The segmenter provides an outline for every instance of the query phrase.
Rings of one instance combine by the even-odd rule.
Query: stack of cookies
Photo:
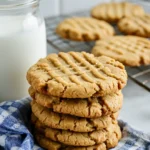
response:
[[[121,132],[117,121],[118,113],[122,106],[123,98],[121,90],[126,84],[127,80],[127,75],[123,65],[119,62],[106,56],[94,57],[95,55],[84,52],[71,52],[65,53],[61,52],[58,54],[50,54],[45,58],[40,60],[30,68],[27,74],[27,79],[31,86],[28,91],[33,99],[31,103],[32,113],[31,119],[34,130],[34,135],[36,140],[40,146],[46,149],[51,150],[93,150],[97,149],[101,150],[105,150],[116,146],[121,137]]]

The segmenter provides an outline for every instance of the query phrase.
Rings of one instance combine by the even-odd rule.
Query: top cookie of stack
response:
[[[123,88],[126,84],[127,79],[127,75],[123,65],[117,61],[108,57],[104,56],[98,57],[94,57],[94,55],[83,52],[79,53],[80,52],[73,52],[65,53],[61,52],[58,54],[49,54],[45,59],[40,59],[37,63],[30,68],[27,74],[27,79],[30,85],[36,90],[41,93],[53,96],[69,98],[85,98],[102,96],[116,92]]]

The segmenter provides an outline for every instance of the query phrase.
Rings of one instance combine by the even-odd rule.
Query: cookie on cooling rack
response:
[[[95,56],[99,56],[104,55],[114,58],[114,59],[119,61],[126,65],[131,66],[135,66],[146,65],[150,64],[150,40],[141,37],[133,36],[114,36],[114,37],[103,40],[97,41],[95,45],[92,50],[92,52]]]
[[[109,36],[110,36],[114,35],[114,31],[115,32],[112,26],[106,22],[104,21],[100,21],[96,19],[88,17],[72,17],[74,18],[70,18],[66,19],[57,26],[56,30],[57,34],[58,34],[63,38],[64,38],[77,41],[92,41],[105,38]]]
[[[119,30],[126,34],[131,35],[135,35],[145,37],[150,37],[150,14],[145,14],[147,15],[141,16],[132,17],[132,16],[121,19],[118,24],[118,28],[121,29]]]
[[[97,19],[104,20],[110,22],[116,22],[122,18],[128,16],[143,16],[144,14],[144,10],[141,6],[134,4],[126,2],[120,2],[116,3],[112,2],[114,3],[105,3],[95,6],[91,11],[91,13],[92,17],[93,17]]]

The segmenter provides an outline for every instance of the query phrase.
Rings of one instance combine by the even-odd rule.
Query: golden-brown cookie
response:
[[[87,17],[73,17],[75,18],[70,18],[66,19],[58,25],[56,31],[61,37],[72,40],[81,41],[91,41],[106,38],[106,37],[114,35],[114,31],[115,32],[112,26],[106,22],[104,21],[97,20],[93,18]]]
[[[124,67],[121,63],[110,58],[105,56],[97,57],[93,57],[95,55],[84,52],[69,52],[67,53],[61,52],[58,54],[50,54],[45,58],[40,60],[28,70],[27,75],[27,79],[30,84],[36,91],[49,95],[58,97],[73,98],[84,98],[95,97],[103,96],[108,94],[115,93],[126,85],[127,79],[127,75]]]
[[[92,9],[91,13],[92,17],[102,20],[104,20],[110,22],[115,22],[119,20],[124,17],[131,16],[143,16],[144,14],[144,10],[141,6],[134,4],[126,2],[120,2],[116,3],[112,2],[114,3],[104,3],[96,6]]]
[[[31,106],[33,114],[38,118],[40,122],[41,122],[45,125],[51,128],[58,129],[68,130],[78,132],[91,132],[96,130],[100,130],[109,127],[107,126],[113,122],[116,122],[117,116],[117,115],[102,116],[98,118],[92,119],[82,118],[69,115],[66,115],[58,113],[53,112],[52,110],[44,107],[33,101],[32,100]]]
[[[55,142],[51,140],[48,138],[47,138],[40,133],[36,131],[34,135],[39,145],[44,148],[48,150],[97,150],[95,149],[100,150],[106,150],[106,144],[104,143],[98,145],[85,147],[84,146],[80,147],[75,146],[77,147],[69,146],[65,145],[58,142]],[[109,148],[115,147],[113,146]],[[114,140],[116,140],[115,138]]]
[[[148,14],[147,14],[143,16],[135,16],[137,17],[133,16],[135,17],[132,16],[121,19],[118,24],[118,28],[121,29],[119,30],[126,34],[131,35],[135,35],[145,37],[150,37],[150,15]]]
[[[105,40],[103,40],[97,41],[92,51],[92,52],[95,56],[99,56],[104,55],[111,57],[121,62],[126,65],[131,66],[135,66],[146,65],[150,64],[150,40],[143,38],[135,36],[114,36],[113,38],[109,38]]]
[[[120,126],[119,128],[118,124],[110,124],[108,128],[96,131],[95,131],[88,133],[82,133],[69,131],[63,130],[54,129],[44,126],[38,119],[34,126],[35,130],[35,131],[39,131],[44,134],[45,136],[46,137],[56,142],[59,142],[66,145],[77,146],[91,146],[99,144],[106,141],[107,140],[111,137],[116,135],[120,138],[121,133],[120,130]],[[41,131],[42,129],[42,132]]]
[[[43,134],[38,132],[38,130],[35,130],[35,134],[34,134],[36,139],[40,146],[49,150],[60,150],[58,149],[65,150],[96,150],[94,149],[100,150],[104,150],[112,148],[116,146],[117,146],[118,142],[121,138],[121,132],[119,126],[116,126],[116,128],[115,132],[107,135],[107,139],[108,138],[105,142],[106,143],[101,143],[97,145],[89,146],[85,146],[79,147],[81,146],[76,146],[74,147],[69,145],[70,143],[65,144],[58,142],[54,141],[55,139],[57,137],[53,137],[51,136],[54,140],[50,140],[52,139],[49,137],[48,138],[43,135]],[[61,136],[62,138],[63,139],[63,138],[62,134],[59,134],[58,132],[57,138],[59,135],[59,140]],[[72,139],[73,141],[78,139],[78,136],[76,139],[76,136],[74,140],[74,138]],[[83,139],[81,136],[80,141],[83,141]],[[66,139],[67,140],[69,140],[70,137]],[[109,129],[107,130],[113,130],[111,129],[113,128]],[[65,138],[66,134],[65,134],[64,138]],[[71,137],[73,136],[71,135],[70,135]],[[99,139],[101,137],[100,135]],[[64,140],[62,140],[64,141],[66,140]],[[86,142],[85,140],[84,142]],[[57,139],[58,141],[58,138]]]
[[[29,89],[29,93],[32,98],[39,104],[45,107],[50,108],[55,112],[59,113],[68,114],[81,117],[90,118],[94,118],[99,117],[117,112],[118,111],[121,109],[123,101],[123,96],[120,90],[119,92],[113,94],[102,97],[94,98],[88,98],[82,99],[78,98],[74,99],[61,98],[52,96],[45,95],[35,91],[31,86]]]

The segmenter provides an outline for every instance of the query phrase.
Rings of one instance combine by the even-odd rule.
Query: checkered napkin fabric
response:
[[[43,150],[39,146],[35,144],[33,137],[30,131],[30,120],[29,122],[31,112],[30,103],[31,99],[29,98],[22,98],[24,99],[13,101],[11,101],[0,103],[0,150]],[[117,147],[112,149],[113,150],[150,150],[150,136],[147,135],[132,128],[126,123],[122,121],[119,121],[120,126],[122,130],[123,136],[122,140],[119,143]]]

